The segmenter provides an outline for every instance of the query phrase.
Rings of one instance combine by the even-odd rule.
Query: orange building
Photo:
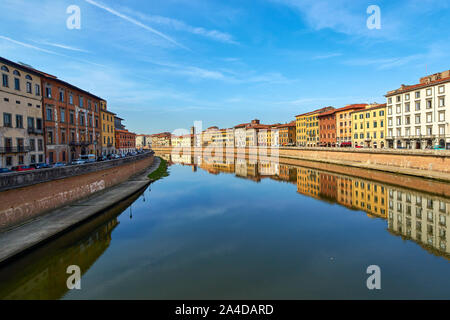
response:
[[[336,128],[337,146],[344,147],[352,147],[352,118],[351,113],[354,111],[361,110],[366,108],[367,104],[353,104],[336,110]]]
[[[124,130],[116,129],[115,131],[116,149],[118,153],[122,153],[133,152],[136,150],[136,134],[128,131],[129,130]]]
[[[320,132],[319,137],[319,146],[324,147],[336,147],[336,110],[329,110],[318,115]]]

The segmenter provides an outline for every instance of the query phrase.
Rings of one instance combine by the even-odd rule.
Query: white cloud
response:
[[[72,51],[80,52],[89,53],[89,51],[71,46],[66,45],[64,44],[54,43],[46,41],[36,41],[32,40],[32,41],[40,44],[54,47],[67,50]]]
[[[92,0],[85,0],[86,2],[106,11],[114,15],[135,25],[155,34],[174,44],[179,47],[189,50],[191,50],[176,41],[170,37],[158,31],[157,30],[146,25],[137,20],[127,16],[113,9]]]
[[[232,35],[216,30],[208,30],[204,28],[200,27],[194,27],[189,25],[182,21],[170,18],[160,16],[148,15],[143,14],[138,12],[132,11],[128,9],[131,13],[132,12],[141,19],[144,20],[162,25],[168,26],[176,30],[190,33],[212,39],[221,42],[232,44],[237,44]]]

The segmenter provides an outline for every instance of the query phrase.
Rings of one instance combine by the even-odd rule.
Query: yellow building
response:
[[[351,112],[353,123],[353,147],[378,148],[385,148],[386,146],[385,140],[386,136],[386,104],[381,105],[377,104],[375,105],[369,105],[364,109]]]
[[[314,147],[318,146],[319,142],[320,133],[319,126],[319,120],[318,115],[324,112],[330,111],[334,107],[326,107],[317,110],[296,116],[296,142],[297,146],[308,147]]]
[[[102,154],[105,155],[112,154],[116,153],[115,146],[115,132],[114,119],[116,114],[107,110],[107,102],[101,99],[100,104],[100,109],[101,131],[101,146]]]
[[[352,200],[353,206],[358,209],[362,210],[366,212],[370,215],[380,217],[385,219],[387,218],[388,200],[388,191],[386,187],[382,185],[368,181],[357,179],[353,180]]]
[[[320,172],[312,169],[300,167],[297,170],[297,192],[304,195],[309,196],[316,198],[320,198],[321,188],[320,176]]]
[[[352,147],[352,117],[351,113],[358,110],[362,110],[366,108],[368,104],[353,104],[336,110],[336,142],[338,146],[345,147]]]

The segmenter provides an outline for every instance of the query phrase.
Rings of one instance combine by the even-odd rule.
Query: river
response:
[[[171,163],[169,176],[150,185],[147,189],[83,225],[23,256],[0,269],[0,299],[431,299],[450,299],[450,199],[424,191],[419,191],[371,180],[305,167],[238,159],[216,162],[205,159],[195,166],[192,157],[184,159],[163,155]],[[81,290],[67,290],[68,265],[78,265],[82,271]],[[379,266],[381,290],[368,290],[366,282],[369,277],[367,268],[373,265]]]

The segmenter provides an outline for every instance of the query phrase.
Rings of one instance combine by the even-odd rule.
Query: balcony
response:
[[[75,142],[77,141],[72,141],[68,144],[71,146],[88,146],[92,144],[92,143],[85,141]]]
[[[37,129],[33,127],[29,127],[28,130],[27,128],[28,134],[32,134],[41,135],[43,134],[43,130],[41,129]]]
[[[28,146],[19,146],[17,147],[0,147],[0,153],[4,154],[11,153],[25,153],[30,151],[30,147]]]

